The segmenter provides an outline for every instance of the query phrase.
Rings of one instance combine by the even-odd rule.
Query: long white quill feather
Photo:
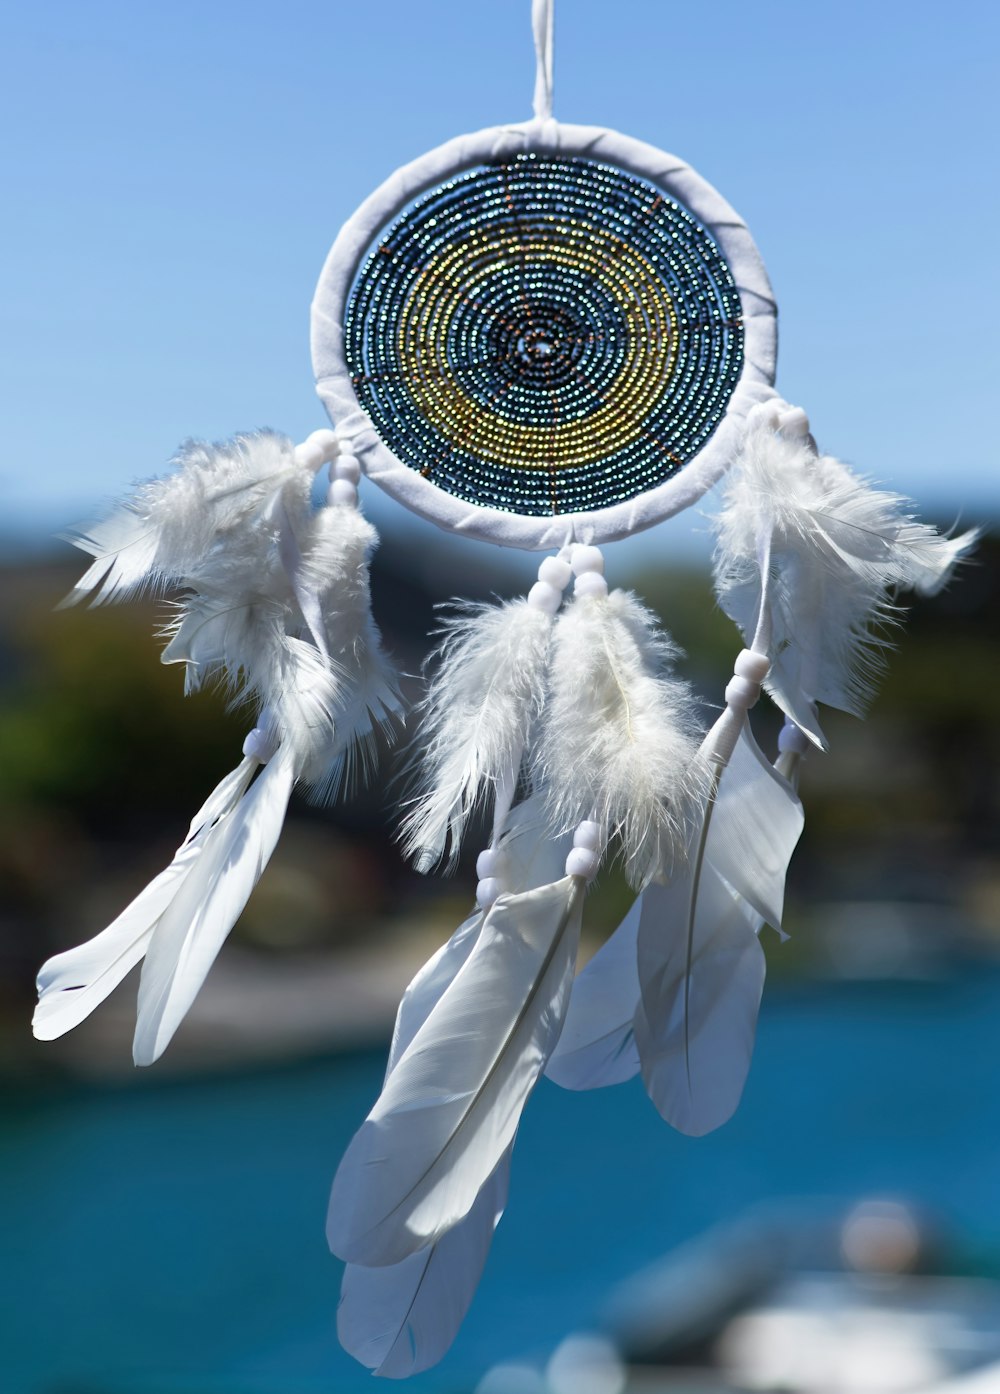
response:
[[[636,1042],[648,1093],[664,1118],[684,1133],[702,1136],[730,1118],[741,1097],[751,1058],[765,968],[757,934],[765,919],[780,931],[786,869],[804,824],[801,804],[790,784],[763,758],[744,718],[735,748],[694,835],[685,870],[665,885],[653,882],[644,892],[638,931],[638,968],[641,997],[635,1020]],[[705,745],[711,750],[715,733],[709,732]]]
[[[132,1054],[137,1065],[151,1065],[166,1047],[194,999],[229,932],[237,920],[272,853],[281,830],[294,781],[294,771],[290,753],[278,751],[233,811],[213,828],[198,859],[159,920],[145,958],[139,989],[137,1022]]]
[[[512,1144],[479,1194],[468,1215],[436,1242],[393,1265],[371,1268],[349,1263],[345,1270],[337,1316],[338,1336],[344,1348],[363,1364],[382,1377],[403,1378],[435,1365],[449,1348],[471,1302],[483,1270],[495,1228],[507,1202]],[[485,916],[477,910],[419,972],[406,991],[399,1007],[386,1075],[388,1079],[399,1060],[468,957],[478,939]]]
[[[746,904],[737,897],[710,865],[704,865],[699,878],[698,901],[689,949],[684,922],[691,913],[689,886],[650,886],[643,897],[643,918],[639,932],[640,975],[644,989],[635,1015],[635,1034],[647,1091],[661,1116],[683,1134],[702,1136],[727,1122],[739,1103],[749,1068],[765,974],[765,960],[756,932],[760,922]]]
[[[639,1072],[640,1064],[634,1037],[634,1018],[640,995],[637,956],[637,937],[642,897],[634,902],[624,920],[579,973],[574,981],[566,1022],[556,1048],[547,1065],[545,1074],[563,1089],[588,1090],[625,1082]]]
[[[435,1243],[388,1267],[346,1266],[337,1318],[338,1337],[346,1350],[378,1376],[401,1379],[432,1367],[447,1352],[469,1307],[485,1265],[494,1232],[507,1203],[512,1145],[481,1189],[467,1216]]]
[[[489,912],[472,953],[396,1065],[380,1098],[348,1148],[333,1182],[327,1231],[331,1249],[349,1262],[378,1266],[396,1263],[436,1240],[467,1215],[482,1187],[513,1140],[522,1108],[556,1043],[564,1019],[578,943],[584,884],[576,877],[569,877],[524,894],[501,896]]]
[[[437,1241],[398,1263],[374,1268],[347,1264],[338,1314],[338,1334],[345,1349],[381,1377],[403,1378],[435,1365],[449,1348],[469,1306],[482,1273],[494,1232],[506,1204],[513,1142],[480,1191],[468,1214]],[[486,914],[477,910],[418,973],[405,992],[398,1010],[386,1074],[386,1080],[469,956],[481,932]],[[537,800],[529,799],[509,813],[501,840],[498,876],[503,892],[533,889],[557,879],[565,858],[565,847],[539,837]]]
[[[41,968],[37,981],[39,1000],[32,1022],[35,1037],[42,1040],[52,1040],[81,1023],[145,955],[152,935],[183,881],[204,853],[212,831],[233,812],[248,787],[258,765],[256,760],[247,758],[220,783],[192,821],[189,832],[170,865],[151,882],[108,927],[88,942],[50,958]]]
[[[137,1064],[150,1064],[168,1043],[274,849],[294,782],[301,780],[329,788],[356,740],[363,741],[400,706],[394,678],[370,612],[368,561],[377,534],[353,507],[334,504],[314,512],[309,495],[317,451],[297,451],[286,438],[263,433],[211,447],[194,444],[184,450],[176,474],[140,487],[113,517],[76,540],[97,559],[68,602],[98,589],[97,601],[118,599],[138,588],[180,584],[185,592],[175,604],[163,661],[184,663],[189,693],[215,677],[257,708],[258,726],[246,748],[251,757],[213,794],[172,864],[99,937],[46,963],[39,978],[38,1033],[58,1034],[79,1022],[144,955],[134,1053]],[[259,761],[271,760],[250,789]]]

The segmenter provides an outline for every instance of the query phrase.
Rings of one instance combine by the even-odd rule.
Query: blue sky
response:
[[[308,350],[308,308],[317,274],[340,223],[394,167],[462,130],[529,117],[534,76],[528,0],[382,0],[372,3],[175,0],[170,5],[101,0],[38,0],[8,8],[2,31],[2,123],[9,140],[0,160],[4,199],[0,356],[5,422],[0,498],[3,523],[55,529],[162,466],[181,440],[270,424],[299,438],[325,422],[313,389]],[[822,445],[943,517],[1000,512],[1000,464],[991,419],[1000,367],[997,254],[998,8],[985,3],[718,1],[709,7],[642,0],[561,0],[556,9],[556,116],[618,128],[683,156],[718,186],[746,219],[766,260],[781,308],[780,390],[809,410]]]

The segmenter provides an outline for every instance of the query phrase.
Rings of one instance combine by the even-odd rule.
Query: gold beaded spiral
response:
[[[356,394],[392,454],[436,485],[471,503],[534,516],[595,510],[627,500],[670,478],[697,454],[721,420],[743,367],[743,329],[738,291],[717,244],[687,210],[653,186],[616,168],[588,160],[523,155],[507,162],[477,167],[431,190],[400,216],[365,257],[350,297],[345,322],[345,351]]]

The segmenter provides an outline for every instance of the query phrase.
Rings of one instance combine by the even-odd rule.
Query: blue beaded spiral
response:
[[[604,163],[529,154],[466,171],[426,193],[398,218],[371,249],[357,274],[345,317],[345,354],[357,397],[392,454],[442,489],[470,503],[533,516],[597,510],[633,498],[673,476],[697,454],[721,421],[744,364],[739,291],[715,241],[687,210],[649,183]]]

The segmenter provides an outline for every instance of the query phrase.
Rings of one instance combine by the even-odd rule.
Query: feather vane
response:
[[[161,916],[146,953],[139,988],[137,1022],[132,1052],[136,1065],[149,1065],[160,1057],[192,1003],[220,949],[244,907],[274,849],[281,830],[295,775],[290,753],[279,751],[234,809],[212,827],[199,856]]]
[[[345,1271],[337,1317],[338,1337],[346,1350],[378,1376],[401,1379],[436,1365],[450,1347],[478,1286],[496,1227],[508,1200],[511,1151],[509,1147],[478,1195],[468,1215],[437,1242],[388,1267],[368,1268],[350,1263]]]
[[[699,1137],[726,1122],[738,1105],[749,1069],[766,966],[757,935],[765,919],[780,930],[785,874],[804,822],[801,804],[790,784],[763,758],[745,720],[733,756],[722,770],[716,794],[707,801],[683,872],[666,884],[652,883],[643,894],[637,938],[640,999],[635,1019],[636,1042],[648,1093],[664,1119],[683,1132]]]
[[[468,1214],[435,1242],[395,1264],[372,1268],[347,1264],[338,1314],[338,1332],[342,1345],[361,1362],[383,1377],[402,1378],[434,1365],[451,1345],[481,1277],[494,1231],[506,1205],[513,1141],[483,1186]],[[485,913],[477,909],[419,971],[403,995],[397,1015],[386,1075],[387,1079],[468,958],[479,937],[485,918]],[[566,849],[539,838],[537,801],[530,798],[509,813],[501,840],[498,878],[505,893],[548,885],[560,875]]]
[[[738,1105],[749,1068],[765,974],[765,962],[752,913],[709,865],[703,866],[699,880],[698,906],[689,949],[683,921],[691,914],[690,889],[683,881],[666,886],[654,883],[644,892],[639,937],[639,957],[642,994],[635,1016],[635,1034],[647,1091],[664,1120],[685,1134],[700,1137],[727,1122]]]
[[[42,966],[37,981],[39,1000],[31,1025],[37,1039],[52,1040],[78,1025],[100,1004],[145,954],[153,934],[182,883],[202,855],[214,829],[237,807],[253,776],[258,762],[247,758],[220,783],[192,821],[189,832],[170,865],[151,882],[108,927],[91,940],[51,958]]]
[[[523,894],[501,896],[487,915],[473,951],[396,1064],[377,1103],[348,1148],[332,1185],[327,1237],[334,1252],[348,1261],[373,1266],[394,1264],[436,1240],[469,1213],[480,1190],[513,1140],[522,1108],[555,1045],[563,1022],[576,955],[582,908],[582,885],[574,876]]]
[[[563,1089],[588,1090],[624,1082],[638,1074],[640,1063],[634,1037],[634,1019],[640,996],[637,956],[637,937],[642,898],[636,899],[624,920],[579,973],[574,982],[565,1024],[556,1049],[547,1064],[545,1074]]]

